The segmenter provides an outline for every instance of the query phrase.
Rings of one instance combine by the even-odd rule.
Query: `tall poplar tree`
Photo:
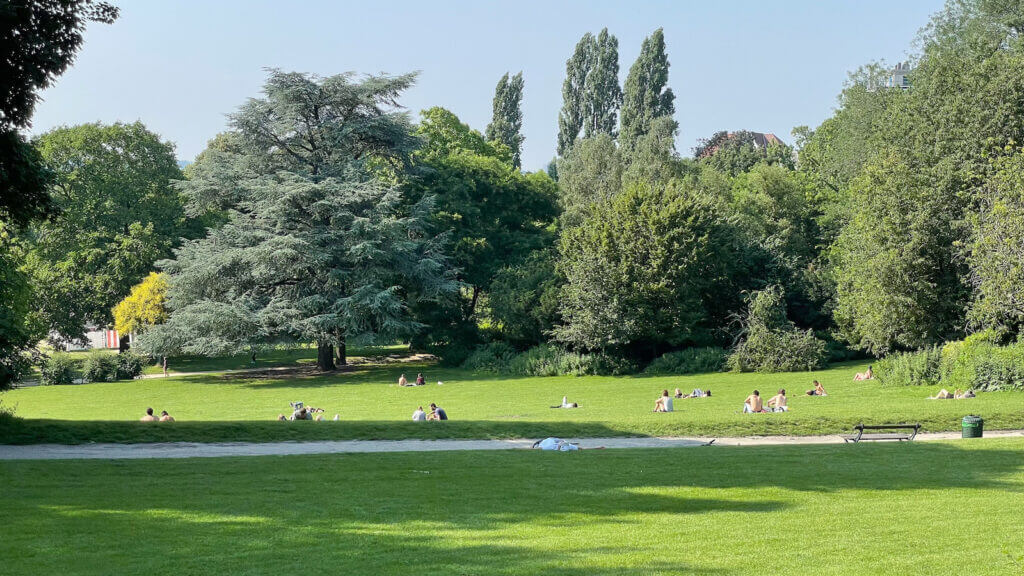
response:
[[[508,73],[504,74],[497,84],[493,101],[493,111],[492,120],[486,130],[486,137],[488,141],[499,141],[508,147],[512,154],[512,165],[517,169],[521,167],[521,148],[524,138],[521,133],[523,115],[521,106],[524,86],[522,71],[510,77]]]
[[[640,55],[631,67],[625,83],[623,102],[621,112],[621,125],[619,139],[620,146],[628,153],[632,149],[639,138],[649,132],[653,119],[674,114],[674,93],[667,86],[670,65],[667,58],[663,30],[659,28],[643,41]]]
[[[586,81],[595,55],[597,42],[589,31],[581,39],[576,46],[574,53],[566,63],[566,78],[562,87],[563,106],[559,114],[559,131],[557,145],[557,152],[559,156],[564,155],[575,141],[583,127],[585,114],[584,98]]]
[[[608,28],[603,28],[592,46],[594,50],[589,71],[584,84],[583,108],[584,120],[583,130],[585,137],[591,137],[603,133],[615,137],[616,133],[618,111],[622,104],[623,95],[619,85],[618,41],[616,37],[608,33]]]

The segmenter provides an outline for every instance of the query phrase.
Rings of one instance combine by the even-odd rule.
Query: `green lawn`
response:
[[[312,346],[297,346],[276,348],[258,351],[255,366],[251,360],[251,355],[245,354],[218,357],[190,356],[171,357],[168,362],[168,373],[178,373],[208,371],[221,371],[245,369],[310,365],[316,363],[317,349]],[[385,346],[349,347],[347,353],[350,358],[376,357],[409,352],[407,343]],[[80,366],[92,351],[75,351],[67,353],[78,362]],[[144,367],[143,374],[162,374],[162,368],[160,363]],[[103,350],[104,353],[115,354],[114,350]],[[36,368],[33,373],[36,378],[40,371]],[[46,350],[46,354],[52,354],[53,350]]]
[[[1024,489],[1024,439],[985,439],[942,443],[584,451],[579,453],[505,452],[414,453],[178,460],[0,462],[3,574],[11,576],[37,574],[260,574],[583,575],[768,574],[878,575],[1022,574],[1010,557],[1024,555],[1024,518],[1019,507]]]
[[[865,364],[842,364],[818,373],[774,374],[710,374],[681,377],[588,377],[508,378],[418,364],[395,365],[369,365],[330,375],[256,378],[249,374],[173,377],[125,382],[19,389],[0,395],[0,401],[27,420],[0,425],[0,439],[7,443],[112,441],[125,442],[185,440],[247,440],[258,441],[347,438],[515,437],[633,435],[684,435],[823,434],[848,430],[854,423],[921,422],[927,430],[956,430],[964,414],[983,415],[987,429],[1024,428],[1024,392],[986,393],[973,400],[925,401],[936,389],[927,387],[885,387],[876,382],[852,382],[854,372],[865,369]],[[766,396],[784,386],[790,393],[791,413],[744,415],[739,413],[744,397],[756,387]],[[676,400],[674,414],[651,414],[655,397],[663,388],[711,388],[712,399]],[[328,419],[339,413],[343,422],[276,423],[277,414],[289,412],[289,400],[325,408]],[[433,401],[444,407],[452,420],[446,423],[409,423],[412,410]],[[147,406],[171,412],[178,420],[174,425],[145,425],[136,421]],[[394,384],[402,371],[411,376],[424,370],[429,386],[402,389]],[[831,394],[826,397],[803,396],[812,379],[820,379]],[[549,409],[565,395],[582,406],[576,410]]]

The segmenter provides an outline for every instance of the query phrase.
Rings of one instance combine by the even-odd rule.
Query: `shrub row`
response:
[[[727,366],[733,372],[760,372],[764,373],[806,371],[823,368],[827,365],[828,355],[825,342],[817,338],[811,330],[804,331],[794,330],[760,330],[750,333],[747,339],[736,346],[728,357]]]
[[[667,353],[651,362],[643,372],[647,374],[692,374],[723,371],[729,354],[721,347],[698,347]]]
[[[575,353],[547,344],[543,344],[519,353],[505,342],[494,342],[480,346],[471,353],[462,366],[472,370],[496,372],[520,376],[599,375],[617,375],[635,373],[639,367],[631,361],[600,353]]]
[[[988,331],[967,337],[964,341],[957,341],[915,352],[891,354],[877,364],[876,376],[884,383],[894,385],[929,385],[940,384],[949,389],[992,391],[997,390],[1024,390],[1024,341],[1002,346],[998,344],[995,336]]]
[[[463,368],[477,371],[498,372],[517,376],[612,375],[632,374],[639,371],[639,366],[633,361],[605,353],[580,353],[568,351],[548,344],[543,344],[520,353],[506,343],[498,341],[477,347],[462,364]],[[728,354],[724,349],[715,347],[692,348],[665,354],[648,365],[644,372],[650,374],[689,374],[722,371]]]
[[[73,384],[79,377],[85,382],[100,382],[132,379],[141,374],[146,362],[145,356],[130,352],[115,354],[95,349],[89,353],[79,369],[80,361],[69,354],[61,352],[55,353],[45,360],[41,369],[41,380],[44,385],[62,385]]]

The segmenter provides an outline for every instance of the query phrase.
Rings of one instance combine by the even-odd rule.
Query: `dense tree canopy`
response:
[[[733,229],[725,225],[722,215],[725,209],[721,201],[692,184],[679,183],[665,187],[632,186],[615,197],[593,204],[582,224],[565,230],[560,244],[561,258],[559,266],[567,281],[563,294],[560,312],[565,323],[554,330],[559,341],[586,349],[630,349],[652,355],[683,344],[707,342],[716,327],[709,316],[708,302],[721,298],[720,289],[728,283],[736,242]]]
[[[171,254],[171,249],[190,231],[182,211],[182,201],[171,182],[182,177],[175,158],[173,145],[162,141],[140,123],[107,125],[89,124],[53,130],[39,137],[37,146],[48,168],[54,175],[51,193],[60,216],[34,226],[26,238],[30,248],[26,265],[36,289],[35,322],[43,334],[52,329],[67,339],[81,337],[88,323],[103,326],[112,322],[111,310],[152,268],[154,262]]]
[[[447,110],[434,108],[424,112],[417,132],[424,144],[414,155],[416,174],[407,185],[409,198],[434,197],[434,205],[430,229],[447,236],[447,250],[467,293],[449,308],[433,306],[421,312],[434,328],[423,336],[435,343],[473,338],[481,297],[485,295],[498,272],[505,267],[519,265],[530,253],[552,243],[548,228],[556,214],[556,186],[544,172],[523,174],[511,164],[507,148],[493,145]]]
[[[211,158],[202,187],[215,187],[216,178],[223,177],[221,189],[230,207],[227,223],[176,250],[176,259],[163,264],[169,275],[169,321],[144,333],[143,347],[158,353],[177,351],[204,354],[228,353],[270,342],[294,340],[318,342],[320,369],[333,369],[335,345],[341,362],[345,362],[344,348],[348,342],[368,343],[407,338],[421,328],[408,309],[416,300],[437,299],[454,288],[445,258],[436,239],[426,230],[432,201],[426,197],[406,209],[401,191],[374,167],[401,167],[407,164],[416,140],[406,114],[397,108],[397,96],[413,82],[413,76],[375,76],[356,81],[348,74],[324,78],[273,70],[264,88],[264,98],[252,99],[231,117],[235,143]]]

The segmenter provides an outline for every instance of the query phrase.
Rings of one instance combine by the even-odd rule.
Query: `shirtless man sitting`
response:
[[[153,413],[153,408],[150,407],[146,409],[146,413],[139,421],[146,422],[154,422],[159,420]]]
[[[762,399],[759,395],[759,390],[754,390],[752,394],[746,398],[743,409],[743,413],[760,413],[765,412]]]
[[[767,401],[768,410],[772,412],[788,412],[788,407],[785,389],[780,389],[777,394]]]

